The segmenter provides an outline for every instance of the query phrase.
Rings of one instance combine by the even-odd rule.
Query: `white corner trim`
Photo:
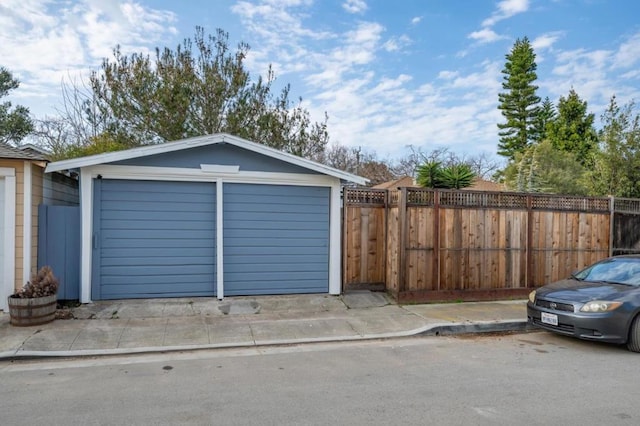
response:
[[[93,218],[93,185],[92,176],[89,170],[81,169],[80,174],[80,195],[81,229],[80,245],[81,257],[80,286],[80,303],[91,303],[92,249],[93,226],[92,222]]]
[[[31,278],[31,266],[32,243],[31,239],[32,235],[32,188],[32,169],[30,161],[24,161],[23,186],[23,262],[22,269],[23,273],[22,280],[22,286]]]
[[[15,287],[15,237],[16,193],[16,184],[15,169],[2,167],[0,170],[0,176],[3,177],[5,198],[4,219],[0,226],[4,227],[4,241],[0,242],[4,247],[4,255],[3,276],[0,276],[0,308],[7,313],[8,307],[7,298],[14,293]]]
[[[224,244],[223,233],[224,223],[223,210],[223,182],[222,178],[218,178],[215,186],[216,194],[216,295],[219,300],[224,299],[224,255],[223,248]]]
[[[341,209],[340,205],[341,195],[341,187],[339,181],[331,186],[330,195],[329,251],[329,293],[333,295],[339,295],[341,292],[341,218]]]
[[[200,167],[203,172],[212,173],[217,173],[236,174],[239,172],[240,166],[238,165],[223,165],[205,164],[201,164]]]

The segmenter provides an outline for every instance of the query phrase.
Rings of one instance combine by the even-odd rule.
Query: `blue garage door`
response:
[[[215,257],[216,253],[215,244],[215,185],[211,183],[113,180],[94,180],[94,246],[92,288],[92,298],[96,300],[105,299],[167,297],[210,296],[215,295]]]
[[[330,188],[249,184],[224,184],[223,198],[224,202],[224,295],[242,295],[308,293],[328,293],[329,214]]]

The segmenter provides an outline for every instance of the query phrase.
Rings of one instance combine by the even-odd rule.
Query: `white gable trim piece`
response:
[[[127,150],[107,153],[49,163],[45,172],[52,172],[86,167],[160,154],[198,147],[222,143],[226,143],[276,159],[311,170],[344,180],[363,185],[367,183],[367,179],[309,160],[271,148],[267,146],[253,142],[223,133],[197,137],[166,143],[135,148]]]
[[[3,179],[5,200],[4,201],[5,206],[4,213],[4,223],[0,223],[0,226],[4,227],[4,241],[0,242],[4,247],[4,256],[3,275],[0,279],[0,309],[6,312],[8,311],[8,303],[7,298],[14,293],[15,281],[15,223],[16,191],[16,184],[15,169],[11,168],[0,167],[0,175]]]

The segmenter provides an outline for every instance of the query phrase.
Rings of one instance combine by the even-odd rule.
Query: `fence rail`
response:
[[[573,197],[533,194],[401,188],[397,190],[376,190],[346,189],[344,196],[343,256],[345,289],[375,284],[382,285],[399,299],[407,301],[472,300],[495,298],[522,297],[533,288],[567,276],[573,271],[615,253],[640,252],[640,200],[619,199],[598,197]]]

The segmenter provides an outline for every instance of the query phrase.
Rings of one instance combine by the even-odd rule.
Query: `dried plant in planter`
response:
[[[31,280],[24,285],[22,289],[17,292],[14,296],[20,298],[35,298],[48,296],[56,294],[57,292],[59,281],[54,275],[52,269],[48,266],[43,266],[36,274],[32,275]]]

